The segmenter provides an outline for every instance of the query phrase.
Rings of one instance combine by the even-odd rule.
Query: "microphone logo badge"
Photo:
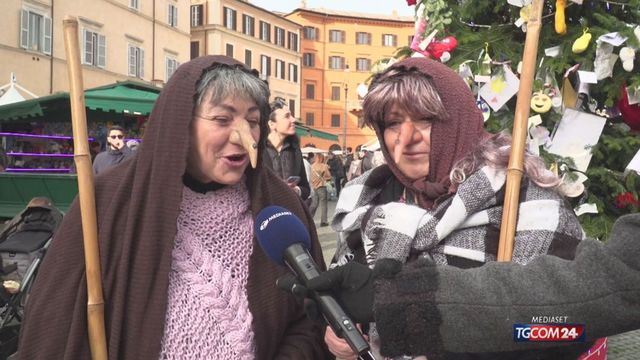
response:
[[[270,219],[265,219],[260,225],[259,229],[262,231],[267,227],[269,220]]]
[[[284,212],[280,212],[272,215],[261,223],[259,228],[261,232],[262,231],[265,230],[269,223],[271,221],[277,218],[282,216],[287,215],[293,216],[293,215],[290,211],[286,211]]]

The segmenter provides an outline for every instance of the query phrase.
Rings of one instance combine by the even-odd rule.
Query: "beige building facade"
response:
[[[76,16],[79,21],[79,39],[85,89],[95,87],[121,80],[137,80],[161,85],[167,81],[179,64],[189,60],[190,16],[190,0],[1,0],[0,5],[0,21],[3,25],[3,30],[0,34],[0,85],[9,82],[11,72],[16,76],[18,84],[41,97],[57,92],[69,90],[63,36],[63,20],[66,15]]]
[[[371,77],[371,70],[376,61],[392,57],[398,48],[409,45],[414,33],[414,20],[410,17],[401,17],[396,14],[384,15],[344,12],[322,9],[299,8],[286,15],[286,18],[302,25],[301,50],[302,56],[301,81],[302,110],[300,117],[302,122],[319,130],[331,133],[339,136],[339,146],[346,145],[355,149],[356,146],[366,144],[375,138],[374,132],[367,128],[360,128],[361,100],[367,89],[366,81]],[[303,138],[301,142],[312,142],[318,147],[326,149],[334,143],[312,139]]]
[[[271,92],[271,100],[281,98],[286,102],[296,118],[300,115],[300,67],[301,57],[299,49],[301,26],[292,21],[245,1],[235,0],[191,0],[191,58],[204,55],[228,55],[244,63],[251,68],[259,71],[262,78],[268,81]]]

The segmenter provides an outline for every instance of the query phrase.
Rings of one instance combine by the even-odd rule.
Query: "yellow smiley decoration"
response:
[[[532,110],[538,113],[545,113],[549,111],[552,106],[552,101],[550,97],[542,92],[535,92],[532,97],[530,105]]]

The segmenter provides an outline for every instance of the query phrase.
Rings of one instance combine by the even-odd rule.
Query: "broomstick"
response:
[[[65,51],[67,60],[69,77],[73,137],[74,143],[74,161],[76,166],[78,182],[86,271],[88,300],[87,307],[87,315],[89,343],[93,360],[107,360],[107,352],[104,319],[104,304],[101,277],[101,271],[98,242],[95,197],[91,159],[88,142],[85,104],[82,71],[80,63],[78,39],[78,23],[76,18],[67,15],[63,22]]]
[[[519,204],[519,194],[521,181],[524,170],[524,156],[527,134],[527,127],[537,54],[543,4],[543,0],[533,0],[529,20],[527,24],[527,31],[523,56],[523,63],[518,92],[512,135],[512,146],[507,171],[506,185],[497,257],[497,261],[510,261],[512,257]]]

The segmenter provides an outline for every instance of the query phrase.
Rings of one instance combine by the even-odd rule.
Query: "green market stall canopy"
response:
[[[137,115],[148,115],[151,111],[161,89],[153,86],[131,81],[125,81],[86,90],[85,95],[85,104],[89,114],[92,111]],[[0,106],[0,122],[68,121],[70,114],[69,92],[62,92],[51,95]]]
[[[296,134],[300,137],[306,136],[307,137],[315,137],[338,142],[338,136],[333,134],[315,129],[304,125],[296,124]]]

